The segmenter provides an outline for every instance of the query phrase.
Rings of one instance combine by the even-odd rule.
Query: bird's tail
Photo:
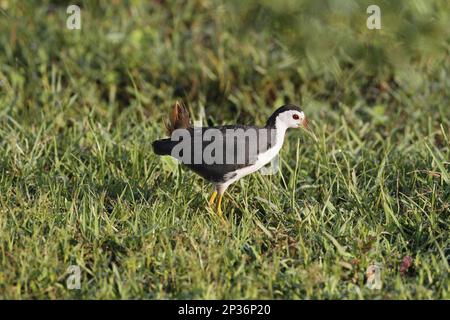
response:
[[[152,143],[153,151],[154,149],[155,154],[160,155],[170,155],[174,146],[177,142],[170,139],[160,139],[162,140],[157,140]]]
[[[177,101],[173,107],[170,116],[169,121],[166,121],[166,128],[169,135],[170,136],[174,130],[179,129],[185,128],[186,129],[190,127],[191,125],[190,120],[189,113],[187,109],[184,105],[185,104],[180,103]]]
[[[168,135],[171,136],[173,131],[177,129],[186,129],[191,127],[189,113],[186,107],[181,103],[177,101],[174,105],[171,112],[169,119],[165,124],[167,131]],[[158,155],[170,155],[173,148],[176,143],[170,139],[163,139],[154,141],[152,144],[154,152]]]

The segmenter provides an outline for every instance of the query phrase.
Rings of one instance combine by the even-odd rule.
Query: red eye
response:
[[[295,114],[291,117],[293,117],[293,119],[298,120],[299,119],[299,115]]]

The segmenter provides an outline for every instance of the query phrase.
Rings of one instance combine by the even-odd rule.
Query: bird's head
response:
[[[281,107],[276,110],[269,118],[267,122],[266,126],[271,127],[276,127],[277,123],[283,125],[287,128],[298,128],[300,127],[307,128],[308,126],[305,114],[300,108],[294,105],[289,104]]]

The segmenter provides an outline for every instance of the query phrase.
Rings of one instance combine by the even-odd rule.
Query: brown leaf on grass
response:
[[[351,260],[350,263],[355,266],[358,266],[360,264],[360,260],[356,258],[355,258]]]
[[[408,271],[410,267],[411,267],[413,263],[413,259],[409,256],[405,256],[403,259],[400,267],[400,271],[401,275],[405,275]]]

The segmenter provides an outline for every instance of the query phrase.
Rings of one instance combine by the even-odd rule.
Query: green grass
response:
[[[104,299],[127,298],[226,298],[449,299],[450,153],[450,60],[434,61],[434,69],[424,62],[382,78],[370,78],[347,66],[331,65],[329,72],[316,72],[314,61],[297,58],[267,32],[242,32],[225,6],[203,1],[162,5],[133,1],[134,6],[105,1],[82,7],[82,32],[65,30],[66,6],[24,2],[14,5],[0,0],[0,155],[0,298],[93,298]],[[262,124],[275,108],[288,101],[301,105],[310,121],[314,135],[291,129],[282,151],[280,173],[272,176],[250,175],[229,188],[222,207],[230,227],[224,228],[214,213],[205,207],[212,187],[200,178],[153,154],[150,142],[164,136],[164,118],[175,99],[183,99],[195,119],[205,110],[204,124],[241,123]],[[382,290],[369,290],[365,285],[365,269],[374,262],[382,264]],[[66,289],[67,269],[71,264],[82,267],[81,290]],[[412,256],[413,265],[406,274],[399,273],[403,257]]]

